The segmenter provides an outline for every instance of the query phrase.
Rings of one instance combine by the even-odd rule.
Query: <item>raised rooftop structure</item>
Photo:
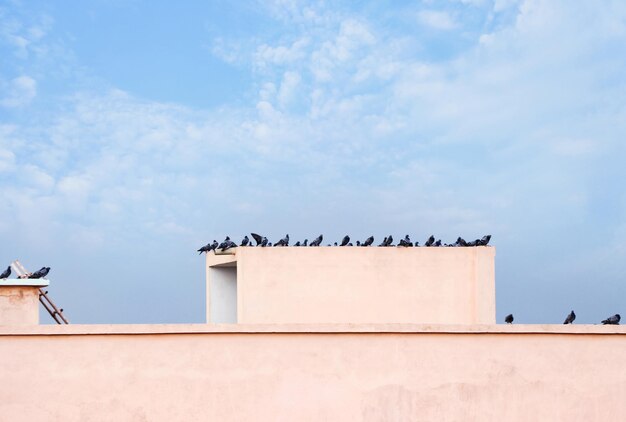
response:
[[[239,247],[224,254],[206,254],[207,291],[207,322],[218,323],[388,323],[446,324],[495,324],[495,247],[428,247],[410,248],[388,247]]]

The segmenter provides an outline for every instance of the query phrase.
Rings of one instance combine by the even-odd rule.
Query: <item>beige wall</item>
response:
[[[555,421],[626,421],[626,331],[624,327],[578,326],[426,326],[401,325],[265,326],[234,325],[130,326],[75,326],[0,327],[0,372],[4,384],[0,391],[0,419],[8,421],[183,421],[200,420],[233,421]]]
[[[16,283],[16,281],[0,280],[0,325],[34,325],[39,323],[39,292],[38,287],[9,284],[7,283]]]
[[[237,304],[238,323],[429,323],[458,324],[495,323],[495,247],[455,248],[408,248],[318,247],[256,248],[237,248],[235,255],[207,255],[207,321],[211,322],[210,311],[211,266],[216,265],[233,265],[236,260],[237,272]]]

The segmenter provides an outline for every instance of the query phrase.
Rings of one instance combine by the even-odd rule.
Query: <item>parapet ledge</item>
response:
[[[45,287],[49,285],[49,279],[22,279],[16,278],[18,279],[0,279],[0,288],[3,287]]]
[[[502,324],[484,325],[394,324],[126,324],[88,325],[72,324],[64,325],[4,326],[0,326],[0,336],[35,336],[80,335],[131,335],[216,334],[394,334],[438,335],[442,334],[527,335],[541,335],[545,334],[562,335],[626,335],[626,326],[614,325],[597,325],[575,324],[571,325],[553,324],[545,324],[529,325],[525,324],[507,325]]]

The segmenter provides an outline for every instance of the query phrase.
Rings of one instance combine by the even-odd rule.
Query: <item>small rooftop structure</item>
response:
[[[426,324],[495,324],[495,247],[421,247],[417,248],[383,247],[239,247],[222,254],[206,254],[207,322],[214,323],[403,323]]]

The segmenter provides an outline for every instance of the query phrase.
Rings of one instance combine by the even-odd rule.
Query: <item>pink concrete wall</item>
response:
[[[0,331],[0,372],[4,384],[0,391],[0,419],[10,421],[179,421],[202,420],[229,421],[553,421],[626,421],[626,368],[626,331],[624,327],[478,326],[415,326],[373,325],[295,326],[200,325],[196,326],[44,326]]]
[[[207,267],[236,259],[237,271],[237,314],[239,323],[405,323],[482,324],[495,323],[495,247],[457,248],[380,248],[339,247],[291,248],[237,248],[235,257],[207,255]]]
[[[37,287],[30,286],[2,285],[7,280],[0,280],[0,326],[5,325],[34,325],[39,323],[39,291]]]

